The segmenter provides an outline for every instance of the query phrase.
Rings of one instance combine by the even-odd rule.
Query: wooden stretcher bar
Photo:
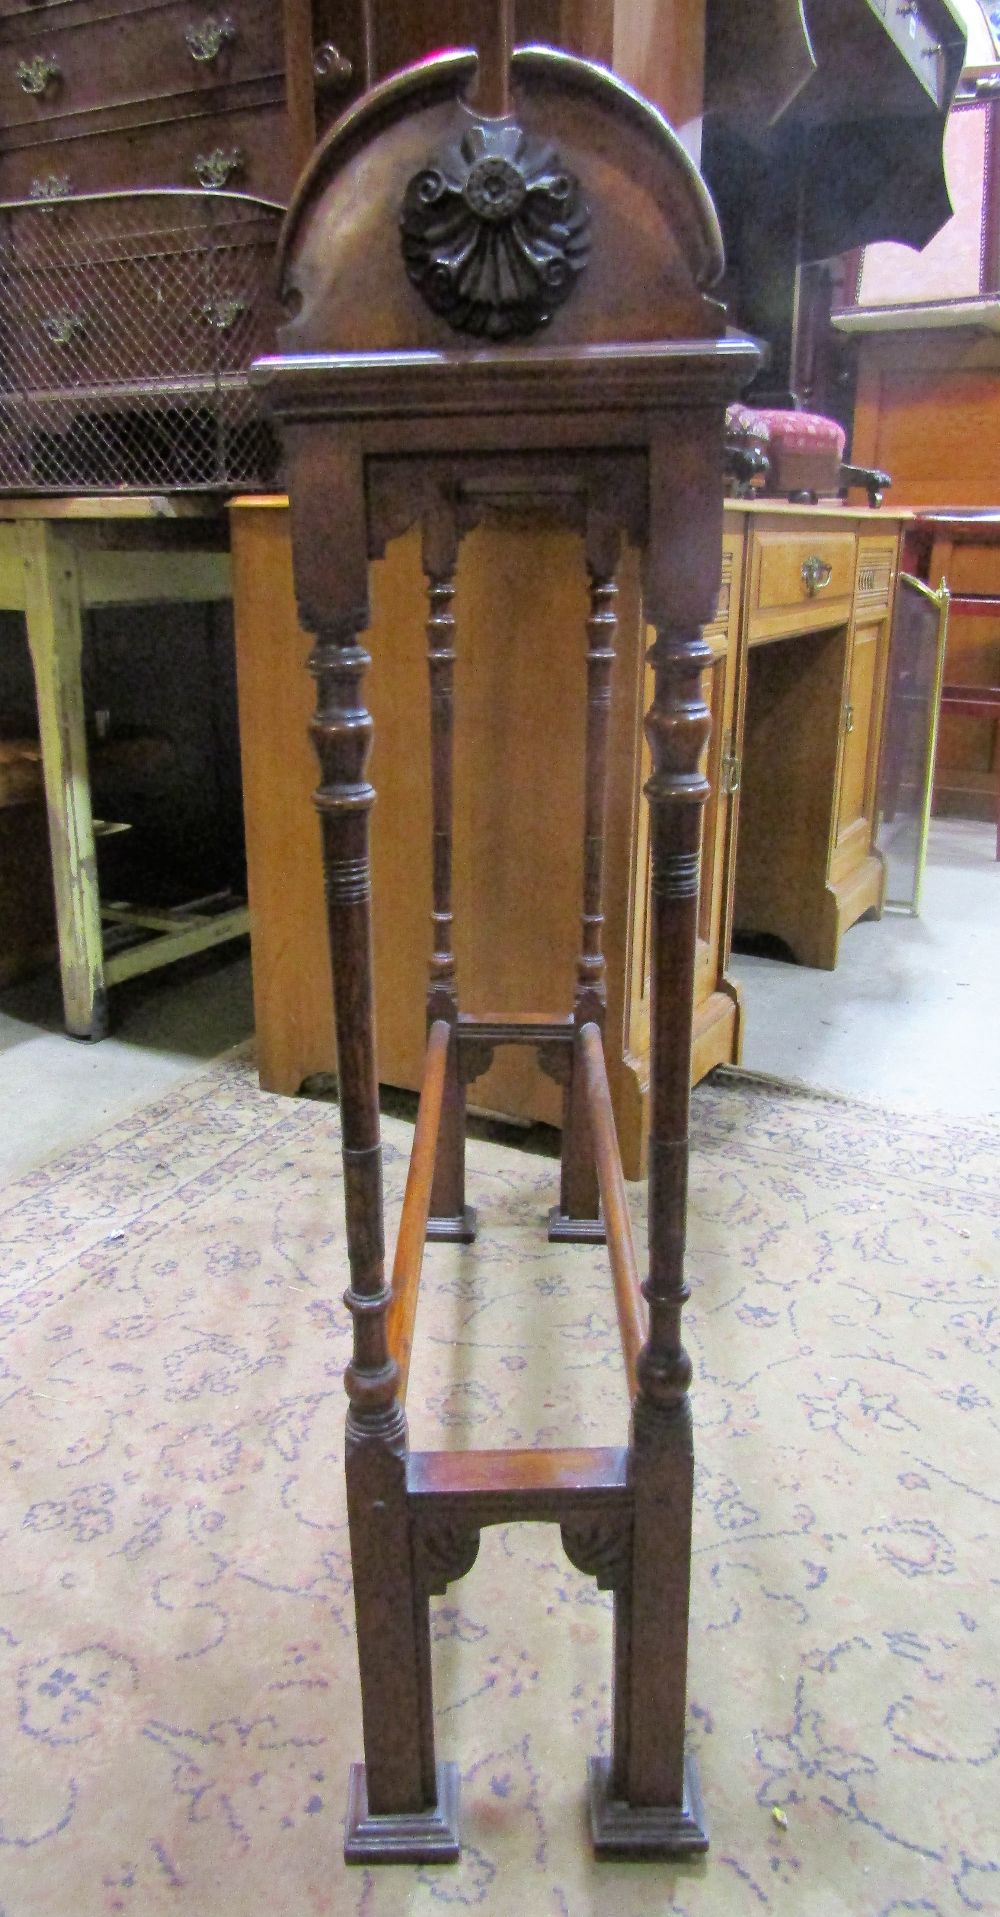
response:
[[[647,1337],[646,1313],[640,1286],[636,1253],[612,1108],[602,1038],[596,1023],[582,1026],[579,1036],[580,1059],[597,1166],[599,1187],[614,1287],[620,1334],[630,1401],[637,1391],[637,1359]]]
[[[388,1319],[389,1348],[399,1368],[397,1395],[400,1405],[405,1402],[417,1304],[439,1131],[451,1028],[446,1020],[435,1020],[430,1027],[424,1073],[400,1219],[392,1277],[392,1298]]]

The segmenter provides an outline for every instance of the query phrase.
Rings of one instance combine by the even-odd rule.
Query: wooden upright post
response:
[[[430,1239],[469,1243],[475,1238],[475,1214],[465,1204],[466,1088],[460,1077],[457,1034],[458,1000],[453,937],[452,885],[455,628],[453,608],[458,537],[454,509],[449,500],[438,499],[423,521],[423,562],[428,584],[428,619],[427,623],[432,769],[432,821],[433,949],[430,961],[427,1008],[428,1030],[437,1019],[447,1020],[451,1033],[427,1234]]]
[[[565,1091],[559,1203],[549,1215],[549,1239],[574,1242],[603,1242],[605,1234],[600,1215],[597,1169],[579,1052],[579,1034],[586,1024],[596,1024],[603,1034],[607,995],[603,949],[603,891],[608,742],[612,679],[617,633],[617,565],[620,542],[619,530],[604,514],[588,513],[586,541],[591,603],[587,623],[587,698],[581,935],[574,998],[574,1021],[577,1035],[569,1081]]]
[[[398,1369],[388,1345],[380,1130],[374,1024],[370,898],[369,813],[376,794],[366,776],[373,724],[362,700],[362,683],[370,660],[354,626],[346,623],[320,632],[309,665],[317,684],[317,712],[311,728],[323,776],[315,799],[321,822],[337,1036],[345,1200],[350,1281],[345,1300],[353,1318],[353,1354],[345,1379],[349,1400],[346,1435],[346,1472],[366,1762],[352,1770],[345,1854],[354,1860],[386,1853],[386,1819],[394,1842],[407,1860],[448,1860],[458,1854],[454,1814],[439,1808],[439,1795],[454,1800],[454,1779],[438,1780],[434,1758],[427,1593],[415,1575],[406,1492],[406,1418],[397,1399]]]
[[[682,1342],[680,1314],[689,1294],[684,1275],[691,1039],[702,811],[710,787],[699,765],[712,723],[702,695],[701,675],[713,657],[698,628],[663,625],[648,656],[655,673],[655,696],[645,722],[653,770],[644,790],[650,805],[651,873],[651,1125],[649,1152],[649,1274],[642,1288],[649,1307],[649,1336],[639,1356],[629,1453],[629,1479],[634,1503],[631,1576],[616,1596],[616,1688],[615,1745],[612,1760],[591,1761],[593,1817],[598,1848],[609,1852],[650,1851],[659,1833],[664,1854],[708,1848],[696,1774],[685,1758],[687,1652],[693,1479],[693,1447],[689,1396],[691,1364]]]

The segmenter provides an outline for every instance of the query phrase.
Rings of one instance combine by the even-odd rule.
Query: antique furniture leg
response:
[[[603,876],[607,782],[607,754],[612,678],[617,630],[617,588],[615,573],[620,538],[601,515],[590,514],[587,529],[590,608],[587,624],[587,709],[581,948],[577,963],[574,1015],[576,1037],[568,1086],[565,1091],[559,1204],[549,1213],[549,1240],[604,1243],[605,1232],[600,1213],[597,1170],[580,1059],[579,1035],[585,1025],[595,1023],[603,1034],[606,1005],[605,962],[602,949],[603,915]]]
[[[692,1429],[688,1390],[692,1368],[681,1341],[681,1311],[689,1292],[683,1279],[688,1160],[689,1072],[702,805],[710,789],[698,766],[711,724],[699,681],[712,652],[697,630],[662,626],[649,656],[655,671],[655,699],[645,721],[653,768],[645,790],[651,807],[651,1131],[649,1153],[649,1276],[642,1288],[649,1307],[649,1336],[639,1355],[629,1454],[633,1525],[631,1576],[616,1594],[615,1733],[613,1757],[590,1762],[592,1831],[598,1853],[623,1855],[705,1850],[708,1842],[695,1765],[685,1754],[686,1681],[693,1475]]]
[[[452,1767],[435,1768],[430,1680],[428,1600],[415,1578],[406,1493],[407,1428],[397,1394],[398,1366],[389,1349],[386,1319],[391,1297],[384,1280],[382,1168],[373,1011],[368,817],[375,793],[365,777],[373,727],[360,693],[369,658],[357,635],[361,620],[320,631],[310,664],[319,691],[313,730],[323,778],[315,799],[321,820],[338,1046],[343,1159],[350,1279],[346,1300],[353,1317],[354,1351],[345,1379],[349,1397],[346,1439],[347,1494],[361,1681],[366,1764],[352,1768],[345,1851],[348,1860],[448,1861],[457,1856],[457,1775]]]
[[[77,561],[73,547],[44,521],[24,521],[16,527],[24,574],[24,607],[35,680],[48,817],[66,1032],[78,1038],[103,1039],[107,1030],[107,1004],[82,687],[82,613]]]
[[[455,623],[453,609],[457,555],[457,530],[452,503],[440,498],[425,518],[423,543],[429,602],[427,628],[432,763],[433,899],[433,952],[430,962],[427,1010],[428,1030],[437,1018],[448,1021],[451,1032],[427,1234],[430,1239],[470,1243],[475,1237],[475,1212],[465,1204],[466,1087],[460,1075],[457,1033],[458,1009],[453,942],[452,889]]]

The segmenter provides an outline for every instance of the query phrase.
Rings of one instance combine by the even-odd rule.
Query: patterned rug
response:
[[[610,1601],[568,1565],[552,1526],[488,1531],[476,1569],[434,1606],[438,1751],[462,1769],[464,1855],[457,1867],[346,1870],[340,1852],[348,1761],[362,1754],[341,1470],[346,1333],[337,1109],[261,1094],[247,1060],[231,1059],[10,1188],[0,1202],[4,1241],[0,1539],[0,1913],[5,1917],[393,1916],[473,1909],[497,1917],[729,1917],[753,1912],[870,1917],[1000,1911],[1000,1492],[997,1126],[921,1120],[723,1076],[696,1094],[688,1340],[694,1358],[698,1477],[689,1722],[713,1837],[708,1859],[687,1864],[595,1865],[585,1835],[585,1757],[609,1746]],[[505,1145],[471,1144],[471,1187],[484,1229],[477,1249],[428,1248],[409,1403],[415,1444],[618,1443],[627,1413],[604,1253],[546,1244],[539,1222],[554,1194],[555,1165]],[[386,1120],[388,1198],[401,1202],[409,1126]]]

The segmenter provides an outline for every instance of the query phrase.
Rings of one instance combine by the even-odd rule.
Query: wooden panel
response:
[[[894,530],[893,535],[882,540],[862,537],[858,542],[855,589],[855,608],[857,614],[887,608],[891,602],[895,580],[898,540]]]
[[[469,1011],[565,1013],[571,1007],[582,876],[582,789],[587,591],[580,547],[568,534],[484,530],[464,541],[458,575],[456,693],[455,941],[461,1003]],[[312,688],[303,664],[309,646],[295,619],[285,510],[254,503],[233,510],[234,584],[254,975],[262,1082],[274,1090],[296,1091],[305,1075],[333,1069],[334,1053],[317,835],[308,800],[316,780],[307,734]],[[423,1062],[426,966],[430,941],[429,732],[423,585],[416,535],[407,535],[373,569],[369,702],[376,724],[371,774],[379,797],[373,816],[374,925],[380,1073],[394,1085],[418,1086]],[[636,563],[630,555],[622,569],[619,652],[613,687],[606,903],[611,1029],[624,1029],[623,987],[634,810],[640,628]],[[475,1103],[511,1114],[560,1121],[561,1095],[526,1054],[511,1047],[475,1087]],[[539,814],[532,770],[545,766],[546,806]],[[611,1076],[623,1069],[609,1044]]]
[[[779,938],[801,962],[828,967],[836,961],[837,907],[826,887],[833,831],[848,630],[844,627],[753,649],[749,654],[733,924],[741,933]]]
[[[870,776],[873,745],[881,621],[857,626],[853,638],[844,730],[837,823],[837,850],[842,851],[850,840],[862,839],[864,854],[869,850],[871,783]]]
[[[294,1093],[308,1074],[332,1069],[335,1061],[330,973],[322,889],[319,879],[319,836],[309,800],[318,780],[307,730],[313,707],[312,685],[304,666],[310,643],[296,623],[287,512],[254,504],[232,514],[235,624],[254,994],[260,1079],[265,1088]]]
[[[995,507],[1000,499],[1000,339],[961,328],[866,338],[859,343],[859,374],[853,454],[861,462],[884,466],[893,476],[892,501],[914,506]],[[993,817],[998,728],[991,722],[944,717],[940,727],[934,809],[965,816]],[[994,619],[953,618],[950,625],[945,677],[979,683],[995,683],[1000,675],[1000,624]],[[940,545],[931,557],[931,585],[937,585],[943,572],[954,590],[996,591],[1000,575],[1000,553]]]
[[[881,466],[893,476],[893,506],[973,505],[994,506],[1000,496],[1000,340],[957,327],[932,334],[902,334],[861,340],[853,454],[860,463]]]

